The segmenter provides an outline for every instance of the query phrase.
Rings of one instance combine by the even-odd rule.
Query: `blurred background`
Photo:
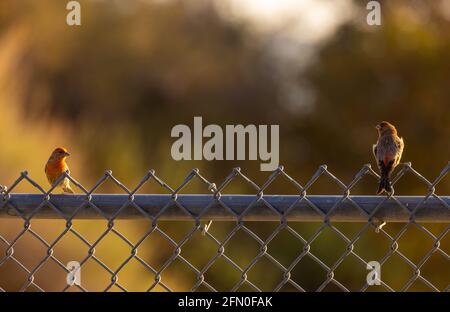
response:
[[[368,26],[366,1],[336,0],[216,0],[146,0],[120,1],[80,0],[82,26],[66,26],[66,1],[50,0],[2,0],[0,6],[0,185],[11,185],[24,169],[43,186],[48,187],[43,168],[52,150],[57,146],[66,146],[73,156],[68,161],[73,177],[90,189],[108,168],[129,188],[134,188],[150,168],[173,188],[181,184],[192,168],[197,168],[210,181],[220,184],[235,166],[240,166],[245,174],[261,186],[270,173],[259,171],[260,161],[174,161],[170,155],[172,127],[178,124],[193,125],[193,116],[203,116],[203,124],[280,124],[280,163],[293,178],[304,185],[322,163],[346,184],[367,163],[374,165],[371,147],[376,140],[375,126],[381,119],[395,123],[406,143],[403,161],[410,161],[415,169],[432,181],[448,163],[450,126],[450,2],[417,0],[382,1],[382,26]],[[433,239],[411,226],[399,240],[399,250],[417,264],[432,247]],[[345,244],[332,230],[323,232],[311,247],[311,252],[331,266],[345,250]],[[259,246],[248,234],[239,232],[226,246],[226,254],[244,268],[259,251]],[[114,271],[131,252],[118,236],[110,234],[96,249],[96,255]],[[173,247],[161,236],[152,234],[139,249],[140,256],[157,269],[173,254]],[[287,232],[280,232],[267,251],[286,267],[302,252],[303,245]],[[217,246],[199,233],[183,248],[182,255],[199,269],[217,253]],[[367,261],[380,259],[389,251],[390,243],[370,228],[356,244],[355,251]],[[293,271],[293,279],[307,290],[315,290],[326,278],[326,271],[305,257]],[[350,256],[336,269],[336,279],[351,290],[359,290],[365,282],[366,268]],[[48,250],[31,235],[27,233],[17,241],[14,255],[31,270]],[[120,282],[130,290],[147,290],[155,277],[136,261],[131,261],[119,275]],[[421,274],[441,290],[449,285],[450,268],[448,260],[436,253],[424,265]],[[282,279],[282,273],[268,261],[262,259],[249,273],[249,279],[263,290],[273,289]],[[189,290],[195,282],[195,275],[184,263],[176,262],[165,270],[162,279],[173,290]],[[230,290],[241,275],[224,261],[218,261],[204,276],[218,290]],[[383,266],[382,280],[398,291],[411,276],[412,270],[396,255]],[[58,291],[65,287],[65,272],[50,260],[36,272],[35,282],[46,290]],[[64,263],[85,259],[88,249],[79,238],[68,235],[55,247],[55,256]],[[90,259],[82,269],[82,283],[88,290],[104,290],[112,276]],[[0,267],[0,288],[12,291],[20,289],[26,279],[26,273],[9,258]],[[32,220],[31,228],[51,243],[66,228],[63,220]],[[116,221],[116,228],[134,243],[150,228],[151,221]],[[426,195],[427,187],[411,174],[406,174],[396,186],[396,193],[402,195]],[[92,243],[107,229],[107,221],[74,221],[74,227]],[[162,222],[159,226],[177,241],[181,241],[195,222]],[[0,220],[0,235],[10,242],[23,230],[23,220]],[[342,190],[330,180],[322,178],[310,189],[309,194],[341,194]],[[353,194],[373,194],[377,187],[377,180],[368,176],[354,189]],[[263,239],[267,238],[278,224],[246,222]],[[265,193],[295,194],[296,189],[279,179]],[[321,224],[293,223],[293,227],[307,240]],[[211,228],[212,234],[224,238],[235,223],[215,222]],[[223,193],[251,193],[251,188],[244,183],[233,183]],[[450,195],[450,180],[447,176],[436,188],[437,195]],[[209,193],[203,183],[191,183],[183,193]],[[336,224],[343,232],[354,235],[364,224]],[[141,193],[165,193],[157,184],[147,183]],[[122,192],[115,184],[107,182],[97,192]],[[435,236],[445,230],[447,224],[425,225]],[[403,224],[388,224],[385,228],[392,236],[399,232]],[[15,192],[37,192],[30,184],[22,183]],[[444,236],[440,247],[450,254],[450,241]],[[427,286],[418,280],[410,290],[428,290]],[[0,240],[0,260],[8,247]],[[376,285],[368,290],[383,290]],[[325,290],[337,289],[332,285]]]

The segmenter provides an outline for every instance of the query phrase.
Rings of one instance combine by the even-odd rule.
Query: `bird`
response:
[[[70,174],[69,168],[66,162],[66,158],[70,155],[67,149],[62,147],[58,147],[53,151],[48,160],[45,167],[45,172],[49,183],[53,187],[59,178],[65,173]],[[70,185],[70,181],[66,176],[60,183],[57,187],[61,187],[64,193],[74,193]]]
[[[384,190],[388,193],[392,193],[392,188],[390,180],[390,176],[396,167],[400,162],[404,147],[404,142],[402,137],[399,137],[396,127],[392,124],[386,121],[381,121],[376,127],[378,134],[378,139],[377,143],[373,145],[373,153],[380,171],[380,178],[379,187],[376,194],[381,194]]]

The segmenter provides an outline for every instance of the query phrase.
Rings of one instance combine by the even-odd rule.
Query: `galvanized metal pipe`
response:
[[[425,200],[423,196],[398,196],[388,199],[384,196],[349,196],[345,198],[341,195],[309,195],[303,200],[297,195],[265,195],[259,198],[255,195],[222,195],[219,200],[212,195],[177,195],[176,200],[170,195],[134,195],[131,199],[128,195],[110,194],[93,194],[89,200],[86,195],[59,195],[50,195],[49,202],[55,206],[67,218],[71,217],[79,207],[74,219],[94,219],[103,217],[90,203],[99,208],[107,218],[113,217],[122,208],[116,219],[133,219],[146,218],[141,212],[132,205],[132,201],[150,216],[155,216],[165,207],[164,212],[159,216],[158,220],[182,221],[197,218],[204,220],[225,221],[236,221],[237,217],[245,211],[244,220],[253,221],[280,221],[281,215],[287,211],[286,217],[287,221],[324,221],[324,215],[333,209],[329,216],[331,221],[348,222],[367,222],[368,216],[376,209],[375,217],[388,222],[409,222],[411,214],[407,210],[412,211],[419,205],[414,217],[417,222],[450,222],[450,196],[430,197]],[[0,199],[0,218],[11,217],[29,216],[33,213],[33,219],[50,219],[61,218],[60,213],[45,203],[45,196],[41,194],[10,194],[8,199]],[[312,207],[308,201],[323,212],[322,214]],[[279,212],[269,209],[265,202],[266,202]],[[191,213],[190,215],[178,206],[183,207]],[[209,205],[205,214],[201,213]],[[231,211],[223,206],[230,207]]]

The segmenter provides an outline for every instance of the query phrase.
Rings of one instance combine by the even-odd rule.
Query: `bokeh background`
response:
[[[349,182],[365,163],[373,163],[371,147],[376,140],[375,124],[384,119],[396,124],[406,143],[403,160],[409,162],[430,181],[448,164],[450,128],[450,2],[417,0],[382,1],[382,26],[367,26],[366,1],[282,0],[197,0],[119,1],[81,0],[82,24],[79,28],[66,26],[66,2],[57,0],[2,0],[0,4],[0,185],[10,185],[24,169],[41,185],[48,186],[42,169],[54,146],[66,146],[73,155],[69,160],[72,175],[89,189],[109,169],[123,183],[132,189],[151,168],[172,187],[179,185],[192,168],[199,168],[206,178],[219,184],[237,165],[260,186],[270,174],[259,170],[260,161],[173,161],[170,155],[170,128],[179,123],[193,125],[193,116],[202,116],[204,124],[280,124],[280,162],[291,176],[305,184],[322,163],[344,182]],[[412,226],[400,239],[398,248],[416,264],[432,248],[433,240]],[[345,244],[331,230],[323,233],[311,247],[314,254],[330,266],[345,251]],[[174,252],[170,244],[156,234],[148,239],[140,249],[140,256],[157,269]],[[96,255],[115,270],[131,251],[115,235],[110,235],[96,249]],[[239,233],[227,245],[226,254],[244,267],[259,251],[258,246],[246,233]],[[217,251],[217,246],[198,233],[181,253],[200,269]],[[46,253],[46,248],[31,235],[26,234],[15,245],[15,257],[32,269]],[[421,274],[441,290],[448,286],[450,273],[449,260],[435,253],[423,268]],[[307,290],[315,290],[326,277],[326,272],[313,262],[306,259],[298,264],[292,273],[296,281]],[[350,290],[357,290],[364,284],[367,270],[350,256],[336,271],[336,278]],[[371,229],[358,242],[356,252],[368,261],[381,259],[391,245]],[[269,252],[287,266],[302,250],[302,244],[283,231],[269,246]],[[155,277],[138,263],[131,262],[118,277],[129,290],[146,290]],[[220,260],[206,273],[206,278],[217,290],[229,290],[240,279],[238,272]],[[413,273],[410,268],[395,255],[383,266],[382,278],[394,289],[399,290]],[[263,290],[273,289],[283,277],[269,261],[262,261],[249,272],[249,279]],[[65,287],[65,272],[49,260],[35,275],[35,282],[47,290],[58,291]],[[175,262],[161,277],[174,290],[189,290],[196,277],[183,263]],[[68,236],[55,247],[55,256],[64,263],[86,257],[88,248],[78,238]],[[82,272],[82,283],[88,290],[103,290],[112,278],[93,261],[88,261]],[[27,275],[13,261],[7,260],[0,268],[0,287],[6,290],[19,290]],[[31,228],[51,242],[66,228],[63,220],[32,220]],[[107,229],[107,221],[75,221],[73,226],[92,243]],[[135,243],[151,225],[150,221],[116,221],[116,227]],[[397,184],[396,193],[402,195],[425,194],[428,188],[410,173]],[[161,228],[178,241],[193,227],[193,222],[161,222]],[[10,242],[23,228],[23,220],[0,220],[0,235]],[[310,189],[310,194],[341,194],[341,189],[325,177]],[[368,176],[353,192],[372,195],[378,185],[376,179]],[[277,223],[247,223],[264,240],[276,227]],[[296,189],[281,181],[273,184],[266,193],[294,194]],[[321,224],[293,223],[293,227],[307,239]],[[210,231],[223,238],[235,224],[216,221]],[[252,190],[244,183],[232,183],[224,193],[248,193]],[[447,176],[437,187],[436,194],[450,195],[450,180]],[[192,182],[184,193],[208,193],[204,184]],[[363,224],[336,224],[343,231],[354,234]],[[447,224],[425,225],[435,236],[445,230]],[[121,192],[113,183],[105,183],[97,192]],[[164,193],[158,185],[149,183],[140,192]],[[388,224],[385,230],[395,236],[402,224]],[[22,184],[16,192],[37,192],[31,185]],[[445,235],[440,247],[450,254],[449,240]],[[417,281],[410,290],[428,290],[427,286]],[[0,241],[0,260],[8,246]]]

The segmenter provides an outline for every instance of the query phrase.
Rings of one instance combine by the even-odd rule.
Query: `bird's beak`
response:
[[[381,128],[380,125],[376,125],[375,129],[376,128],[378,130],[382,129]]]
[[[64,155],[67,157],[70,156],[70,153],[66,152],[65,153]]]

